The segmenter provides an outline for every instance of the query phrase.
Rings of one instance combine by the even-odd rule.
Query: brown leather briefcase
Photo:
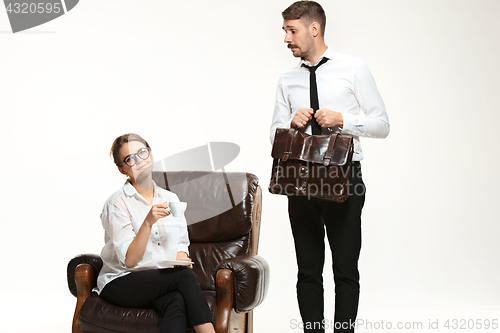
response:
[[[272,153],[274,160],[269,191],[274,194],[280,194],[290,196],[304,196],[338,202],[344,202],[348,196],[348,183],[351,170],[351,163],[353,151],[353,137],[336,133],[317,135],[311,135],[305,134],[293,128],[277,128]]]

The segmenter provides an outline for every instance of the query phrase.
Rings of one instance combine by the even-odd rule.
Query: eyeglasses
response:
[[[137,157],[138,157],[143,160],[146,160],[150,155],[150,150],[152,150],[148,147],[138,149],[137,153],[126,156],[124,160],[117,165],[120,167],[125,163],[130,167],[134,166],[137,162]]]

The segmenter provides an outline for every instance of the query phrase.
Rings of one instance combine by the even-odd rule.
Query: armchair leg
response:
[[[253,333],[253,310],[247,313],[246,322],[246,329],[245,333]]]
[[[233,275],[232,271],[227,269],[222,269],[217,272],[216,279],[217,310],[217,317],[215,321],[215,331],[218,333],[228,333],[228,329],[230,320],[230,316],[233,308],[234,286],[234,282]]]
[[[80,312],[82,305],[86,298],[90,295],[92,287],[91,281],[95,281],[95,274],[94,269],[91,265],[87,264],[81,264],[76,267],[75,273],[75,279],[77,290],[77,302],[72,325],[72,333],[83,333],[80,327],[80,322],[79,318]]]

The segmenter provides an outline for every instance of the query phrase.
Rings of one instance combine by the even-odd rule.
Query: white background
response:
[[[11,33],[6,12],[0,9],[0,68],[1,218],[0,332],[69,332],[76,299],[67,291],[66,266],[71,257],[83,253],[99,253],[104,242],[99,216],[104,200],[124,182],[108,155],[113,138],[128,132],[137,132],[150,141],[156,160],[213,141],[229,141],[241,146],[241,153],[225,170],[256,173],[264,190],[260,253],[271,265],[271,284],[266,300],[255,311],[255,332],[300,332],[291,323],[300,320],[295,295],[296,266],[285,198],[267,193],[271,165],[269,131],[279,73],[297,64],[283,41],[281,12],[291,1],[180,1],[82,0],[71,12],[53,21],[18,34]],[[392,129],[387,140],[362,139],[365,156],[363,172],[368,191],[363,216],[363,246],[360,260],[361,294],[358,318],[373,325],[359,327],[362,332],[384,331],[380,325],[421,322],[421,330],[401,329],[406,332],[450,332],[443,327],[446,319],[500,319],[500,263],[498,192],[500,184],[498,139],[500,75],[500,2],[496,0],[358,0],[354,1],[321,1],[327,15],[326,43],[336,51],[362,57],[369,66],[386,104]],[[330,259],[325,264],[326,319],[333,319],[333,285]],[[427,329],[429,322],[438,320],[440,330]]]

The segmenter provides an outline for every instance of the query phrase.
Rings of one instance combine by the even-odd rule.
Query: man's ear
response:
[[[315,22],[313,22],[310,26],[310,30],[313,37],[317,37],[320,33],[320,27],[319,23]]]

